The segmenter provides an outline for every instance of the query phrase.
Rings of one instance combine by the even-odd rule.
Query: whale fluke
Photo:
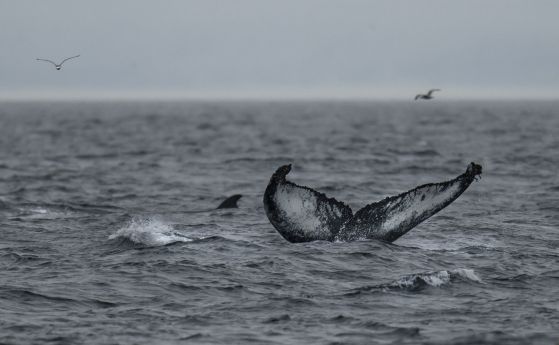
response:
[[[340,234],[338,240],[352,240],[362,238],[378,239],[390,242],[394,241],[422,222],[446,207],[459,197],[482,171],[482,167],[472,162],[464,173],[452,180],[439,183],[432,183],[419,186],[409,191],[368,205],[359,210],[355,215],[346,225],[346,231]]]
[[[282,166],[273,174],[264,194],[264,207],[269,220],[281,235],[290,242],[305,242],[317,240],[340,241],[348,241],[360,239],[375,239],[392,242],[451,203],[463,193],[482,171],[482,167],[472,162],[464,173],[449,181],[419,186],[407,192],[368,205],[353,214],[349,206],[310,188],[297,185],[285,179],[291,169],[291,165]]]
[[[352,216],[352,210],[345,204],[307,187],[299,186],[286,180],[286,175],[291,171],[291,164],[278,168],[271,178],[264,195],[264,207],[269,220],[282,236],[290,242],[305,242],[315,240],[324,240],[333,241],[341,228]]]
[[[234,194],[236,195],[233,195],[224,200],[216,209],[234,208],[238,208],[237,201],[243,196],[239,194]]]

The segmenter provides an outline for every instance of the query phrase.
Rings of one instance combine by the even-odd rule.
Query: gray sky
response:
[[[439,97],[456,98],[467,97],[504,98],[517,96],[559,98],[559,1],[553,0],[297,0],[168,0],[156,1],[0,0],[0,98],[28,97],[37,98],[165,97],[298,98],[312,97],[327,98],[410,98],[416,93],[432,87],[444,89]],[[61,59],[81,53],[81,58],[67,62],[61,71],[57,71],[49,64],[35,61],[35,58]]]

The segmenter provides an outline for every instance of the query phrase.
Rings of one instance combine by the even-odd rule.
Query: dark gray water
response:
[[[250,344],[558,344],[559,330],[559,103],[491,102],[446,103],[434,101],[391,103],[4,103],[0,104],[0,343],[15,344],[47,343],[52,344]],[[454,203],[392,244],[370,240],[347,243],[318,242],[289,244],[272,228],[263,211],[262,194],[273,171],[282,164],[293,162],[292,181],[315,188],[357,208],[424,183],[448,180],[462,173],[471,160],[483,165],[483,179],[475,183]],[[243,193],[239,209],[187,213],[214,208],[227,195]]]

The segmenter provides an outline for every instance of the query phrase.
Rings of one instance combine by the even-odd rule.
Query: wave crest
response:
[[[120,238],[131,241],[137,244],[141,244],[149,246],[160,246],[178,242],[190,242],[194,240],[175,231],[171,225],[155,218],[133,218],[124,226],[109,236],[109,239],[116,239]]]
[[[453,270],[445,270],[415,274],[405,276],[391,283],[381,286],[384,288],[396,288],[414,290],[420,289],[427,286],[438,287],[445,285],[457,279],[465,279],[479,283],[481,283],[481,279],[475,273],[473,269],[457,269]]]

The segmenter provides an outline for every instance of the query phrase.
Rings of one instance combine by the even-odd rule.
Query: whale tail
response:
[[[464,173],[449,181],[438,183],[432,183],[419,186],[409,191],[368,205],[359,210],[339,234],[338,239],[343,240],[349,240],[363,238],[379,239],[384,241],[393,242],[416,226],[441,210],[457,199],[482,172],[482,166],[472,162]]]
[[[345,204],[307,187],[299,186],[285,179],[291,168],[291,164],[279,167],[272,176],[264,194],[263,202],[267,217],[273,225],[284,238],[290,242],[304,242],[316,240],[323,240],[332,241],[344,223],[352,217],[351,208]]]
[[[231,196],[226,199],[221,203],[219,205],[216,209],[236,208],[238,208],[237,201],[243,196],[239,194],[236,194]]]
[[[342,241],[361,239],[376,239],[391,242],[403,235],[417,225],[443,209],[459,197],[482,172],[481,166],[472,162],[464,173],[449,181],[423,185],[401,194],[367,205],[354,214],[349,206],[310,188],[297,185],[285,179],[291,168],[291,165],[282,166],[273,174],[264,194],[263,202],[267,217],[279,233],[290,242],[305,242],[317,240]]]

